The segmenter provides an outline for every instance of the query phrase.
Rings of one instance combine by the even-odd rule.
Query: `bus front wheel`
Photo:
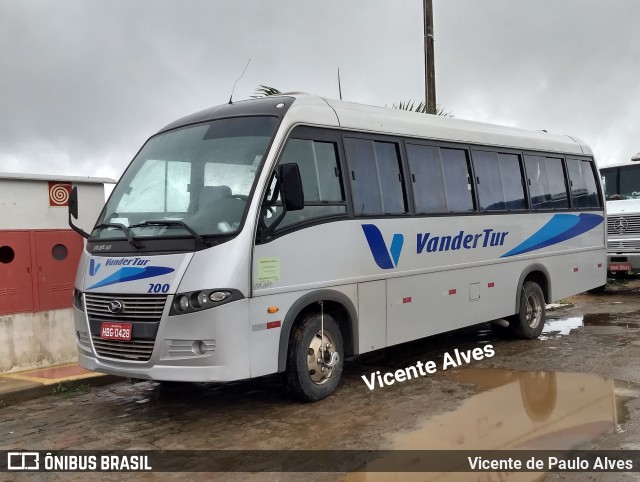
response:
[[[335,390],[339,382],[343,367],[344,354],[342,336],[338,325],[331,315],[324,314],[323,319],[321,313],[310,313],[299,324],[294,327],[289,344],[285,377],[285,383],[290,394],[303,401],[312,402],[325,398]]]
[[[517,337],[527,339],[535,339],[540,335],[544,326],[546,315],[546,306],[543,291],[536,282],[530,281],[524,283],[520,300],[519,312],[509,318],[510,326]]]

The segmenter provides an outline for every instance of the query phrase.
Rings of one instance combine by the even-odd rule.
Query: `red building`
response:
[[[79,177],[0,173],[0,372],[70,361],[76,358],[75,336],[73,327],[72,302],[75,274],[84,243],[83,238],[69,228],[67,201],[72,187],[77,185],[81,201],[79,223],[85,231],[90,231],[104,204],[104,184],[115,182],[110,179]]]

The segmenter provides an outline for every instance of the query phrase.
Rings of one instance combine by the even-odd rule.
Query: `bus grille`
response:
[[[158,322],[160,321],[166,302],[168,296],[151,296],[129,295],[101,294],[92,294],[86,293],[85,298],[86,308],[89,319],[98,319],[106,321],[119,321],[128,322],[135,321]],[[120,300],[123,304],[123,308],[122,312],[115,314],[110,312],[108,308],[109,303],[114,300]]]
[[[607,232],[610,236],[633,235],[640,235],[640,215],[629,215],[625,216],[609,216],[607,219]]]
[[[102,339],[95,335],[91,337],[97,354],[104,357],[126,360],[143,361],[148,361],[151,357],[154,348],[155,340],[133,340],[129,341],[111,340]]]
[[[86,310],[90,322],[99,323],[106,321],[135,323],[139,322],[159,324],[167,301],[167,296],[163,295],[159,296],[155,295],[149,296],[139,295],[105,294],[85,293]],[[97,355],[108,358],[135,361],[148,361],[151,357],[155,343],[155,339],[146,339],[134,338],[130,340],[117,340],[101,339],[98,334],[92,333],[91,337]],[[119,300],[123,305],[122,312],[115,314],[108,310],[110,301]]]
[[[640,250],[640,240],[608,240],[608,251],[617,251],[621,252],[631,250]]]

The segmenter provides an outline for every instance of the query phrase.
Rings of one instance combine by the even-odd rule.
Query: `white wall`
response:
[[[73,319],[73,308],[47,311],[35,313],[24,313],[5,315],[0,315],[0,372],[15,371],[55,364],[77,361],[77,353]]]
[[[0,315],[0,371],[19,370],[48,365],[76,361],[77,353],[72,308],[40,312]],[[53,207],[49,205],[49,188],[47,180],[29,180],[0,178],[0,230],[70,229],[68,225],[68,207]],[[104,204],[104,184],[77,183],[79,200],[79,218],[76,224],[86,231],[91,230]]]
[[[49,206],[48,181],[32,180],[0,179],[0,230],[45,229],[69,229],[68,222],[68,207]],[[103,184],[78,183],[79,211],[79,218],[76,224],[86,231],[91,230],[104,204],[104,189]]]

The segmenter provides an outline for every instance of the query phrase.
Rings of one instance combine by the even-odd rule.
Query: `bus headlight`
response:
[[[175,311],[180,312],[186,312],[189,307],[189,300],[187,296],[183,295],[180,295],[175,298],[174,305]]]
[[[244,298],[240,291],[232,289],[207,289],[180,293],[175,295],[169,314],[169,316],[184,314],[190,313],[216,307],[224,304]]]
[[[84,294],[83,292],[79,290],[74,288],[73,297],[73,305],[81,311],[84,311]]]
[[[204,291],[199,291],[201,292],[197,292],[192,295],[192,306],[195,308],[205,308],[209,300],[207,293]]]
[[[229,295],[230,297],[231,293],[223,291],[213,291],[209,296],[210,300],[214,302],[219,302],[225,300]]]

